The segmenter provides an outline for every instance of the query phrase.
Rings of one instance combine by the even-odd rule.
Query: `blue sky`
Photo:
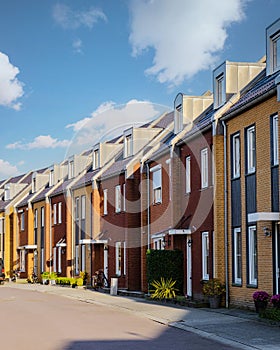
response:
[[[201,95],[207,90],[212,90],[212,70],[225,60],[238,61],[258,61],[265,53],[265,29],[280,16],[280,0],[75,0],[47,1],[29,0],[0,1],[0,115],[1,119],[0,158],[0,179],[57,163],[74,152],[89,148],[101,139],[105,139],[130,125],[152,119],[165,110],[171,109],[176,95],[179,91],[189,95]]]

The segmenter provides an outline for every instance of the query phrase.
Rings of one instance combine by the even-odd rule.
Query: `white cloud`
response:
[[[81,53],[79,54],[83,53],[82,48],[83,45],[81,39],[77,38],[79,39],[75,39],[72,44],[73,50],[74,48],[74,52],[79,53]]]
[[[209,69],[210,66],[217,63],[219,53],[224,47],[227,36],[227,30],[231,23],[241,21],[244,17],[244,7],[248,0],[212,0],[210,3],[209,0],[131,0],[130,4],[131,20],[131,31],[129,39],[132,46],[132,52],[133,56],[141,55],[145,50],[154,49],[153,65],[146,70],[146,74],[151,75],[156,77],[160,83],[166,83],[172,86],[179,86],[184,80],[193,76],[201,70]]]
[[[53,8],[53,17],[57,24],[61,25],[65,29],[76,29],[82,26],[87,27],[91,29],[95,23],[96,23],[100,20],[107,21],[107,18],[103,11],[97,8],[92,7],[86,11],[74,11],[68,6],[64,4],[57,3]]]
[[[92,146],[100,141],[105,141],[122,134],[123,130],[133,125],[138,126],[154,119],[168,109],[168,107],[153,104],[147,101],[130,100],[130,101],[123,105],[118,105],[111,101],[102,103],[90,116],[80,120],[75,123],[66,125],[66,128],[72,128],[76,134],[72,141],[72,145],[85,145]]]
[[[20,110],[22,104],[17,100],[24,95],[23,86],[24,84],[17,79],[16,77],[20,72],[18,68],[14,66],[10,63],[9,58],[6,54],[0,52],[0,105],[12,108],[16,110]]]
[[[18,141],[12,144],[9,144],[5,147],[8,149],[20,149],[25,150],[40,149],[44,149],[53,148],[51,149],[58,148],[65,148],[69,146],[71,142],[69,140],[65,140],[59,141],[58,139],[54,138],[53,138],[49,135],[42,135],[35,137],[35,138],[32,142],[28,143],[23,143],[22,141]]]
[[[9,162],[2,159],[0,159],[0,179],[2,178],[6,178],[10,176],[13,176],[18,174],[18,170],[16,166],[10,164]]]

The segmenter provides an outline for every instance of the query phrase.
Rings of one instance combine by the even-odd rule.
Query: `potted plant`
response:
[[[264,312],[267,306],[269,298],[269,294],[265,291],[255,291],[252,296],[255,304],[256,312],[260,314]]]
[[[42,284],[47,285],[49,282],[50,277],[50,273],[46,271],[41,274]]]
[[[279,309],[280,309],[280,294],[275,294],[277,295],[273,295],[270,300],[270,301],[272,304],[274,308]]]
[[[220,280],[216,278],[212,278],[207,281],[204,282],[202,290],[203,294],[207,296],[210,306],[210,308],[218,308],[220,305],[221,297],[225,292],[226,291],[225,286]]]
[[[151,297],[153,299],[165,300],[166,301],[169,299],[175,298],[177,290],[175,287],[176,281],[174,281],[170,278],[165,280],[165,279],[161,277],[160,281],[155,280],[151,282],[151,286],[155,288],[152,292]]]

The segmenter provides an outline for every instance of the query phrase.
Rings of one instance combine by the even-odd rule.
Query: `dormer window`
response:
[[[225,83],[224,74],[220,74],[216,79],[216,83],[217,101],[218,106],[221,106],[225,101]]]
[[[53,186],[54,184],[54,171],[53,168],[50,172],[49,177],[49,186]]]
[[[74,162],[73,160],[69,162],[69,179],[72,179],[74,176]]]
[[[278,19],[278,20],[270,25],[266,30],[266,46],[267,66],[267,75],[273,74],[274,73],[280,70],[280,19]]]
[[[93,170],[95,170],[99,168],[100,160],[99,149],[95,149],[97,150],[94,150],[93,155]]]
[[[32,182],[32,193],[35,193],[36,189],[36,177],[33,177]]]
[[[131,156],[132,154],[132,134],[127,134],[129,135],[125,135],[124,144],[124,154],[125,158]]]
[[[6,201],[10,200],[10,186],[8,185],[5,186],[4,195],[4,200]]]
[[[228,69],[229,71],[229,76],[232,76],[233,79],[234,77],[230,73],[230,62],[226,61],[218,67],[213,71],[213,81],[214,101],[214,109],[216,109],[222,106],[226,101],[226,73]]]
[[[183,96],[180,92],[176,97],[174,103],[174,130],[175,134],[176,134],[183,130]]]

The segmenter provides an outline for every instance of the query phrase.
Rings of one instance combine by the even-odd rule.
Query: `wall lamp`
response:
[[[266,237],[270,237],[272,235],[271,230],[267,227],[263,227],[264,235]]]
[[[193,242],[193,240],[192,239],[188,239],[187,243],[188,247],[191,247]]]

